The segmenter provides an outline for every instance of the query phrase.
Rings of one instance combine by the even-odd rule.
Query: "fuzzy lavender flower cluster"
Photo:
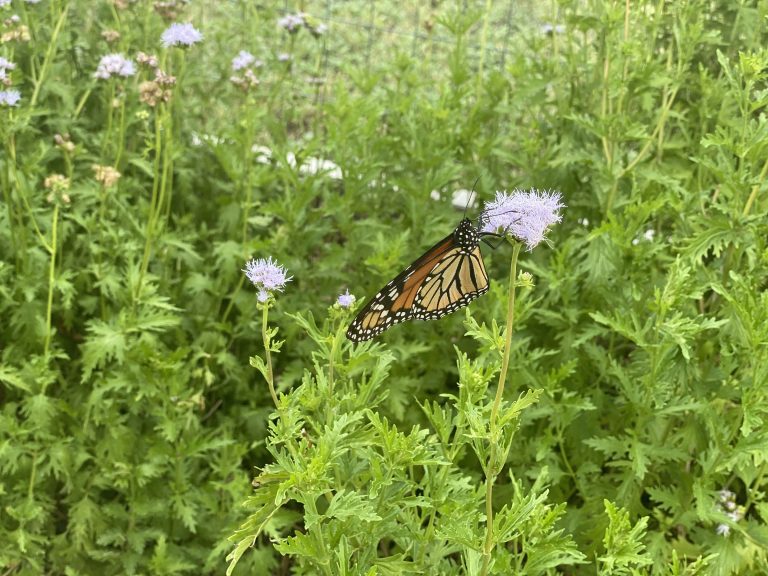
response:
[[[133,76],[136,72],[136,68],[134,62],[126,57],[122,54],[107,54],[100,59],[97,69],[93,76],[98,79],[106,80],[114,76],[127,77]]]
[[[0,57],[0,84],[7,86],[11,86],[12,82],[11,78],[8,73],[16,68],[16,64],[3,57]],[[0,91],[0,106],[12,107],[17,105],[21,98],[21,94],[18,90],[12,89]]]
[[[6,73],[15,69],[16,67],[15,63],[12,62],[3,57],[0,57],[0,82],[6,84],[10,83]]]
[[[348,288],[345,293],[339,295],[337,299],[337,303],[344,308],[348,308],[354,305],[356,298],[354,295],[350,294]]]
[[[287,272],[283,266],[279,265],[270,257],[266,259],[253,259],[247,262],[244,271],[248,279],[259,289],[258,300],[265,303],[269,298],[270,293],[274,291],[282,291],[286,283],[292,280],[292,276],[287,276]]]
[[[326,24],[319,22],[307,13],[303,12],[299,12],[294,14],[287,14],[276,21],[278,26],[291,34],[296,34],[303,26],[316,38],[321,36],[327,32],[328,28]]]
[[[484,210],[481,216],[481,232],[509,235],[525,243],[529,252],[542,241],[549,226],[561,221],[562,217],[559,212],[564,206],[561,195],[557,192],[532,190],[528,191],[514,190],[511,194],[506,192],[497,192],[494,200],[485,204]]]
[[[0,91],[0,106],[5,106],[12,107],[17,105],[21,98],[21,93],[17,90],[8,90]]]
[[[252,88],[258,87],[260,83],[255,70],[264,65],[262,60],[258,59],[252,54],[246,50],[242,50],[232,59],[232,70],[239,74],[234,74],[230,77],[230,81],[235,85],[246,91]]]
[[[735,523],[739,522],[744,516],[744,508],[736,503],[736,494],[728,489],[722,489],[719,493],[719,501],[716,505],[716,509],[720,512],[724,512],[730,520]],[[716,526],[716,534],[726,537],[730,534],[731,528],[728,524],[721,523]]]
[[[203,35],[190,23],[173,23],[161,34],[161,44],[166,48],[173,46],[188,47],[200,42],[203,40]]]

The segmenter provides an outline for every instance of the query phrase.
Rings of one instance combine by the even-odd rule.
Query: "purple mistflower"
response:
[[[28,4],[36,4],[40,3],[41,0],[26,0],[24,1]]]
[[[290,54],[286,53],[279,53],[277,56],[277,60],[281,62],[287,62],[291,60],[292,59]]]
[[[190,23],[173,23],[161,34],[161,43],[166,48],[173,46],[179,46],[184,47],[191,46],[203,40],[203,35]]]
[[[349,308],[355,303],[356,299],[355,295],[350,294],[348,288],[345,293],[339,295],[337,301],[339,305],[345,308]]]
[[[285,268],[279,265],[270,257],[266,259],[253,259],[247,262],[244,271],[247,277],[260,291],[258,297],[260,301],[264,302],[268,296],[268,293],[275,290],[281,291],[287,282],[293,278],[287,276]]]
[[[730,527],[726,524],[722,524],[721,522],[716,528],[716,533],[719,535],[726,537],[728,536],[730,532]]]
[[[0,91],[0,106],[7,106],[11,107],[17,105],[21,98],[21,93],[17,90],[7,90],[5,91]]]
[[[256,61],[255,57],[249,52],[242,49],[232,60],[232,67],[233,71],[237,71],[248,67],[255,63]]]
[[[124,57],[122,54],[108,54],[102,57],[93,76],[98,79],[106,80],[113,76],[129,77],[135,75],[135,65],[133,61]]]
[[[549,226],[561,221],[560,209],[564,207],[560,193],[545,191],[541,192],[534,189],[526,192],[519,190],[515,190],[510,194],[506,192],[497,192],[494,201],[486,203],[481,217],[482,227],[481,232],[508,234],[525,243],[529,251],[542,241]]]
[[[10,70],[14,70],[16,68],[16,64],[10,61],[3,57],[0,57],[0,79],[4,79],[6,76],[6,71]]]
[[[288,14],[278,20],[277,25],[291,33],[297,32],[299,28],[305,24],[305,17],[303,13],[298,13],[294,14]]]

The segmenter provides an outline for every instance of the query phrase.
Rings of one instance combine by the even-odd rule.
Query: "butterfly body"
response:
[[[468,218],[464,218],[452,233],[437,243],[379,291],[362,309],[347,329],[347,337],[353,341],[363,341],[374,337],[395,324],[411,319],[430,320],[439,318],[465,306],[488,290],[488,280],[479,246],[482,235]]]

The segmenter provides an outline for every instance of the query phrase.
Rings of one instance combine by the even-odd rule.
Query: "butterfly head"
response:
[[[475,248],[479,244],[480,236],[476,228],[468,218],[464,218],[457,227],[454,232],[454,239],[455,243],[465,249],[470,250]]]

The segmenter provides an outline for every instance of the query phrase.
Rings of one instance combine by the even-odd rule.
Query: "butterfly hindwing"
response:
[[[436,244],[377,293],[362,309],[347,329],[347,337],[354,341],[367,340],[379,334],[393,325],[413,318],[427,320],[439,318],[464,306],[488,290],[488,281],[479,247],[479,235],[469,220],[464,218],[454,232]]]

